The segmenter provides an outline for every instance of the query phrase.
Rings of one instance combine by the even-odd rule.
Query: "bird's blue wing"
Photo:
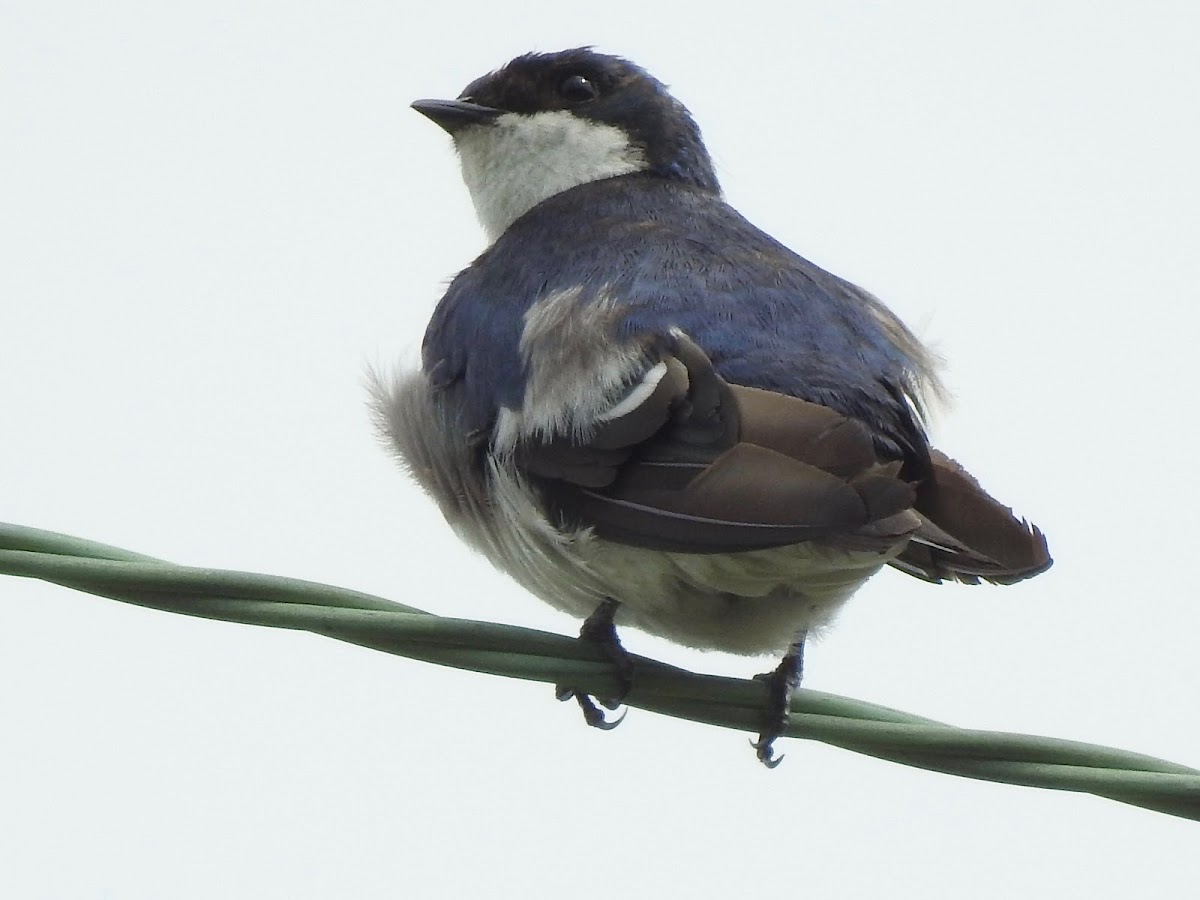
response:
[[[733,384],[759,388],[819,403],[865,424],[882,451],[903,459],[914,476],[928,469],[928,452],[919,414],[920,382],[935,376],[919,342],[875,298],[796,255],[745,220],[713,194],[632,175],[584,185],[551,198],[520,218],[500,239],[453,282],[426,335],[426,368],[447,380],[461,380],[473,414],[484,428],[502,408],[518,408],[529,372],[519,349],[527,313],[546,299],[573,292],[580,309],[589,307],[603,294],[615,307],[612,341],[650,341],[678,328],[700,346],[722,378]]]

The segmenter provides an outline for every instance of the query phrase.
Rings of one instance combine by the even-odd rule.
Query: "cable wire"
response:
[[[568,685],[598,697],[618,691],[619,679],[597,649],[573,638],[520,627],[444,617],[368,594],[298,579],[177,565],[123,549],[47,531],[0,523],[0,574],[40,579],[76,590],[158,610],[246,624],[308,631],[368,648],[441,665],[514,678]],[[1200,820],[1200,770],[1119,749],[1039,736],[959,728],[882,706],[802,688],[794,693],[786,736],[819,741],[862,754],[920,768],[978,779],[1050,789],[1084,792],[1171,815]],[[752,733],[757,732],[767,710],[766,686],[761,682],[699,674],[635,655],[635,683],[623,701],[631,707]]]

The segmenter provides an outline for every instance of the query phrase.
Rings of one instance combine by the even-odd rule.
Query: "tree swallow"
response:
[[[582,48],[520,57],[471,83],[457,100],[419,100],[411,105],[452,136],[476,211],[491,244],[452,281],[427,327],[420,369],[374,383],[373,405],[381,431],[408,472],[433,499],[460,537],[548,604],[586,620],[581,636],[603,646],[629,686],[634,675],[614,631],[614,621],[693,647],[748,655],[778,653],[784,659],[768,679],[771,709],[755,747],[769,766],[801,670],[804,639],[828,625],[851,595],[886,564],[929,582],[1012,583],[1044,571],[1052,563],[1043,534],[986,493],[958,463],[928,445],[922,410],[941,391],[933,355],[876,297],[792,252],[727,206],[696,123],[665,86],[628,60]],[[577,695],[591,724],[609,724],[588,697]]]

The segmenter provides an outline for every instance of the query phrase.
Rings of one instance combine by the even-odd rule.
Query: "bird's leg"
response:
[[[580,706],[588,725],[607,730],[614,728],[623,720],[624,715],[610,722],[596,705],[597,701],[608,710],[616,710],[632,686],[634,669],[632,658],[622,645],[615,629],[614,618],[620,602],[610,598],[606,598],[584,622],[579,633],[579,639],[597,646],[614,666],[622,687],[614,698],[594,698],[575,689],[560,685],[556,686],[556,696],[561,702],[574,697]]]
[[[773,742],[782,735],[788,723],[790,703],[793,692],[800,685],[803,669],[803,652],[806,635],[802,632],[775,670],[755,677],[767,683],[769,705],[765,725],[756,742],[751,742],[757,753],[757,759],[769,768],[775,768],[782,760],[784,755],[774,756]]]

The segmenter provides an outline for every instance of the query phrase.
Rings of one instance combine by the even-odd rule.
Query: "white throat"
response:
[[[507,112],[489,124],[465,128],[454,137],[464,178],[489,241],[494,241],[521,215],[545,199],[577,185],[648,168],[644,154],[618,127],[579,118],[567,111],[548,111],[527,115]]]

